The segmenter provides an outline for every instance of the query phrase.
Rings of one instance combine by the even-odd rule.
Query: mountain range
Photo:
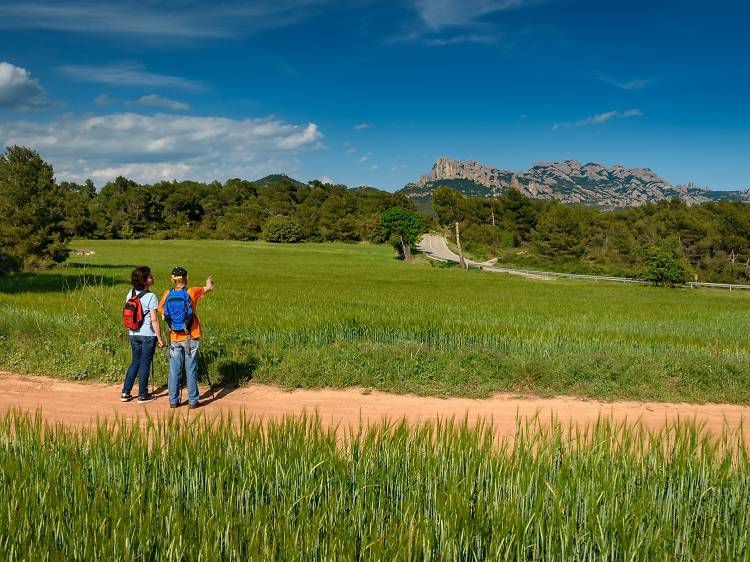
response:
[[[617,209],[637,206],[665,199],[679,198],[689,204],[698,204],[709,201],[727,200],[750,202],[750,189],[733,191],[716,191],[699,187],[691,183],[684,185],[672,185],[648,168],[627,168],[618,164],[608,167],[595,163],[582,164],[576,160],[535,164],[526,172],[518,172],[486,166],[473,161],[454,160],[442,157],[436,161],[431,172],[422,176],[417,182],[408,184],[400,191],[414,200],[420,208],[430,207],[433,191],[439,187],[446,186],[461,192],[466,196],[495,197],[510,189],[515,189],[529,197],[541,199],[555,199],[564,203],[577,203],[605,209]]]

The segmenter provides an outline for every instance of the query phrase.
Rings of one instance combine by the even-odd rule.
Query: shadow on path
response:
[[[243,362],[235,361],[228,361],[220,358],[217,352],[208,352],[203,355],[205,365],[202,378],[204,383],[208,384],[205,375],[206,370],[210,370],[211,366],[216,362],[219,377],[217,381],[213,381],[213,399],[219,400],[227,396],[252,380],[256,364],[254,361]],[[200,398],[205,399],[212,395],[211,389],[209,387]]]

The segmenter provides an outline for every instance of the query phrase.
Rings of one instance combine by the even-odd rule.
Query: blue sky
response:
[[[54,165],[58,179],[93,179],[98,186],[120,173],[137,180],[254,178],[280,171],[304,180],[327,178],[350,185],[369,185],[393,190],[429,171],[437,156],[468,159],[503,168],[525,170],[534,162],[568,159],[651,168],[672,183],[694,182],[718,189],[750,188],[750,42],[747,37],[750,6],[741,1],[410,0],[398,3],[369,0],[264,0],[257,2],[119,2],[0,0],[0,144],[21,143],[37,148]]]

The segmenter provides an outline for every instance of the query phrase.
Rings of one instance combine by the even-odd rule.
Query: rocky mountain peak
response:
[[[565,203],[577,203],[610,209],[636,206],[677,197],[691,204],[723,199],[750,201],[750,189],[746,192],[735,191],[721,192],[699,188],[691,184],[684,186],[673,186],[648,167],[628,168],[619,163],[608,167],[595,162],[589,162],[583,165],[575,158],[557,162],[536,162],[527,172],[519,172],[483,165],[473,161],[462,161],[440,156],[429,173],[422,176],[416,183],[407,185],[402,191],[416,200],[431,198],[432,191],[441,185],[448,185],[468,195],[494,197],[509,189],[515,189],[532,198],[555,199]]]

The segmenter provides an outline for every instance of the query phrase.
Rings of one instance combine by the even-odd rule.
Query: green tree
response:
[[[503,214],[517,234],[519,242],[528,241],[530,238],[531,231],[535,228],[538,217],[538,201],[533,201],[515,189],[508,189],[498,200]]]
[[[454,224],[455,228],[456,242],[459,252],[459,262],[462,268],[468,267],[464,258],[460,235],[460,223],[465,219],[465,198],[461,193],[447,187],[439,187],[433,194],[432,205],[433,209],[436,213],[441,223],[445,225]]]
[[[65,206],[65,229],[71,236],[82,237],[92,237],[96,230],[96,222],[92,219],[89,207],[92,201],[96,196],[96,190],[92,181],[89,179],[82,185],[66,182],[61,182],[60,187],[68,193]]]
[[[425,224],[421,217],[417,212],[408,210],[398,207],[394,207],[384,211],[381,215],[381,227],[385,236],[388,237],[394,236],[398,237],[400,247],[400,251],[404,260],[409,261],[411,258],[411,247],[415,245],[421,236],[425,231]]]
[[[295,243],[303,241],[304,237],[302,229],[298,222],[290,217],[282,215],[278,215],[271,218],[266,222],[264,230],[265,234],[265,238],[268,242],[281,243]]]
[[[680,243],[675,237],[663,238],[648,245],[644,251],[644,277],[658,284],[669,286],[684,283],[688,276],[688,270],[681,255]]]
[[[65,223],[65,209],[68,192],[54,181],[53,167],[42,160],[37,152],[25,147],[10,146],[0,158],[0,244],[0,266],[6,271],[20,268],[29,269],[41,268],[64,261],[68,255],[67,242],[70,236]]]
[[[585,250],[584,228],[585,222],[585,212],[581,207],[564,205],[552,200],[540,215],[532,235],[535,244],[542,255],[554,261],[560,261],[575,260],[581,258]]]

